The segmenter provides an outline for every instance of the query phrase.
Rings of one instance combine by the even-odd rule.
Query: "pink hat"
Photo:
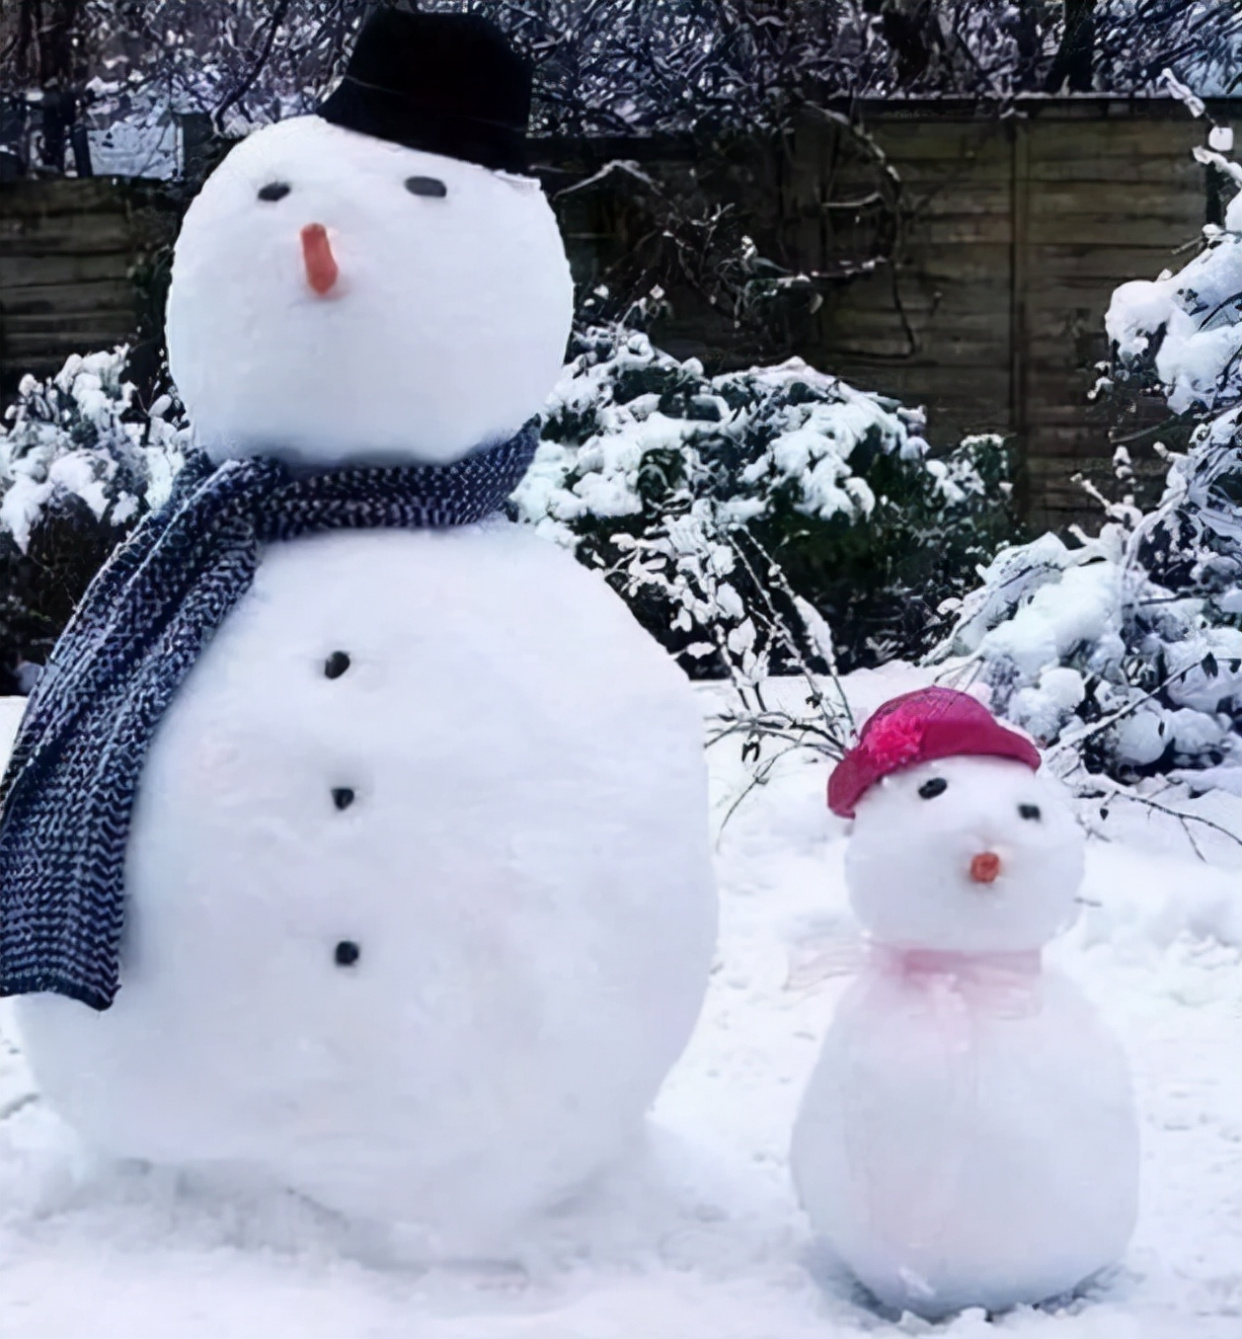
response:
[[[1037,770],[1042,762],[1038,750],[1028,739],[1000,725],[990,711],[974,697],[956,690],[933,686],[899,696],[880,706],[863,726],[858,744],[841,759],[828,780],[828,804],[833,813],[852,819],[856,804],[869,787],[888,774],[934,759],[959,755],[1008,757]]]

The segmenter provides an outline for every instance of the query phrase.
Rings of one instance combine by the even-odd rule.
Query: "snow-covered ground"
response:
[[[849,969],[853,944],[842,879],[844,827],[824,806],[825,765],[790,758],[769,785],[745,798],[717,843],[723,921],[718,964],[700,1028],[658,1102],[646,1157],[533,1239],[523,1265],[422,1271],[402,1258],[401,1242],[356,1231],[298,1201],[222,1193],[171,1173],[92,1163],[37,1097],[22,1060],[10,1013],[0,1003],[0,1335],[5,1339],[349,1339],[510,1339],[788,1339],[937,1334],[963,1339],[994,1333],[1053,1339],[1235,1339],[1242,1327],[1242,971],[1242,877],[1227,843],[1200,862],[1176,828],[1116,817],[1117,840],[1091,842],[1084,896],[1100,904],[1049,955],[1093,997],[1128,1046],[1136,1078],[1145,1143],[1140,1226],[1123,1266],[1086,1297],[1059,1311],[1018,1311],[991,1322],[972,1312],[940,1326],[884,1320],[868,1311],[817,1257],[789,1185],[785,1149],[799,1096]],[[850,694],[862,712],[923,680],[918,672],[892,667],[851,677]],[[745,784],[737,752],[722,744],[710,754],[718,820]],[[0,700],[0,754],[21,704]]]

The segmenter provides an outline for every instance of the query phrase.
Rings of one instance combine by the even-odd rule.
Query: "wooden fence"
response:
[[[0,188],[0,392],[10,397],[20,376],[28,372],[43,376],[56,372],[70,354],[90,352],[125,342],[158,341],[158,268],[177,231],[180,193],[158,182],[94,178],[81,180],[7,181]]]
[[[1172,100],[1093,97],[1021,99],[1003,119],[988,107],[948,102],[890,102],[804,113],[778,150],[704,163],[691,142],[586,144],[568,159],[580,178],[620,158],[684,196],[693,176],[704,199],[733,206],[763,253],[789,270],[819,275],[817,306],[790,320],[777,356],[796,355],[857,385],[927,407],[931,442],[943,448],[972,432],[998,431],[1016,442],[1022,469],[1019,485],[1022,507],[1034,525],[1098,524],[1100,513],[1073,476],[1109,481],[1116,442],[1128,437],[1139,474],[1161,469],[1146,430],[1166,416],[1157,404],[1121,420],[1111,402],[1088,398],[1108,352],[1103,318],[1116,285],[1180,266],[1202,235],[1215,185],[1191,152],[1206,140],[1207,126]],[[600,187],[595,196],[579,189],[562,199],[561,218],[577,269],[603,279],[618,269],[626,248],[645,244],[657,216]],[[673,310],[652,329],[657,342],[680,356],[697,355],[710,365],[734,365],[754,355],[744,335],[689,282],[665,279]],[[1209,115],[1222,123],[1242,121],[1242,98],[1209,104]],[[874,145],[867,146],[843,124],[845,111],[859,112]],[[883,262],[847,281],[833,278],[876,252]]]
[[[1025,101],[1003,122],[942,104],[934,118],[920,108],[889,105],[867,113],[867,123],[900,175],[906,225],[894,269],[859,279],[820,311],[803,354],[857,384],[929,406],[933,440],[944,443],[968,432],[995,430],[1016,436],[1024,460],[1027,509],[1033,523],[1057,525],[1083,517],[1085,498],[1072,476],[1107,477],[1115,439],[1136,425],[1110,423],[1111,406],[1088,398],[1108,351],[1103,321],[1114,287],[1129,279],[1154,277],[1185,262],[1207,219],[1209,176],[1191,153],[1206,137],[1206,126],[1167,101],[1086,98]],[[811,260],[838,245],[831,216],[823,223],[814,215],[839,151],[840,129],[830,122],[806,121],[797,132],[782,213],[799,232],[792,251]],[[1156,467],[1149,436],[1133,448],[1139,467]],[[1242,101],[1210,109],[1222,122],[1241,118]]]
[[[1207,131],[1178,104],[1164,99],[1021,99],[1003,119],[990,108],[946,102],[879,103],[861,108],[863,122],[896,176],[886,173],[832,113],[807,111],[783,141],[753,141],[710,157],[690,138],[541,145],[537,154],[551,190],[583,182],[609,161],[631,161],[654,179],[692,181],[705,200],[730,206],[754,233],[759,247],[789,269],[831,275],[875,245],[875,229],[897,225],[885,262],[849,281],[821,284],[817,301],[789,322],[774,356],[797,355],[858,385],[927,406],[932,443],[947,446],[966,432],[998,431],[1016,439],[1024,465],[1024,503],[1033,523],[1059,525],[1094,515],[1072,475],[1106,476],[1116,434],[1108,406],[1087,399],[1106,349],[1102,318],[1115,285],[1178,265],[1177,248],[1195,244],[1207,215],[1207,171],[1191,157]],[[19,373],[53,371],[68,353],[103,347],[139,335],[140,310],[160,284],[154,257],[166,257],[185,187],[99,180],[5,184],[0,209],[0,378],[9,393]],[[631,211],[617,206],[618,192],[578,187],[556,200],[575,273],[585,286],[638,243]],[[745,339],[700,290],[673,276],[667,286],[672,312],[653,329],[654,338],[680,356],[697,354],[713,365],[734,365],[750,356]],[[1242,121],[1242,100],[1208,105],[1217,122]]]

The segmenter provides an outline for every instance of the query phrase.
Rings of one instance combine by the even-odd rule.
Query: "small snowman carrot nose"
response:
[[[308,284],[317,295],[324,296],[334,287],[339,276],[339,270],[331,249],[326,228],[322,224],[313,223],[302,227],[300,235]]]
[[[994,882],[999,875],[1001,868],[1001,861],[999,856],[992,852],[984,852],[975,855],[972,859],[970,867],[970,876],[972,880],[986,884]]]

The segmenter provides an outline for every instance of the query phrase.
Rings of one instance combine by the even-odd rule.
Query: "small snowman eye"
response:
[[[266,202],[275,202],[287,196],[291,190],[290,184],[278,181],[273,181],[260,188],[257,194],[259,199]]]
[[[1032,804],[1020,804],[1018,810],[1021,818],[1025,820],[1039,821],[1042,817],[1040,808]]]
[[[447,188],[444,182],[436,178],[421,176],[413,176],[406,179],[404,183],[406,190],[415,195],[436,198],[444,198],[447,194]]]
[[[927,781],[920,786],[918,792],[919,796],[925,799],[932,799],[944,793],[948,787],[948,782],[944,778],[936,777]]]

